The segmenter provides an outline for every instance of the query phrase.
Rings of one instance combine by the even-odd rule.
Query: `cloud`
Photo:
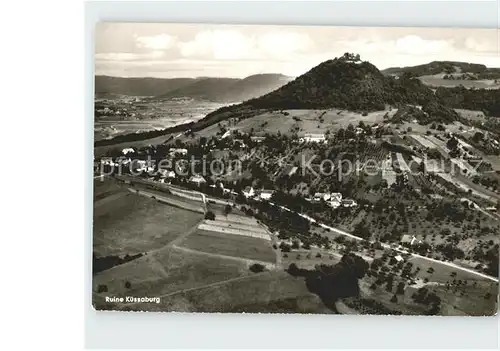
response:
[[[153,59],[157,59],[161,58],[164,54],[162,51],[151,51],[153,52],[143,53],[99,53],[95,54],[95,60],[98,61],[124,62],[131,61],[149,60]]]
[[[252,49],[254,45],[253,39],[245,36],[238,31],[232,30],[208,30],[197,33],[194,39],[190,41],[179,43],[180,54],[185,57],[209,57],[215,59],[226,60],[239,59],[252,56]]]
[[[273,57],[286,57],[293,54],[307,51],[313,47],[313,42],[309,36],[310,35],[286,31],[280,31],[278,32],[272,32],[262,35],[258,40],[258,46],[263,55],[267,55]]]
[[[153,36],[138,36],[135,38],[137,47],[150,49],[157,50],[164,50],[169,48],[175,43],[176,39],[168,34],[160,34]]]
[[[453,44],[451,41],[441,40],[428,40],[416,35],[409,35],[392,40],[374,40],[370,41],[366,40],[357,40],[343,41],[339,42],[340,46],[351,52],[360,53],[392,54],[397,55],[434,55],[453,50]]]
[[[193,40],[179,43],[180,54],[185,57],[196,57],[209,58],[223,60],[240,60],[244,59],[249,60],[281,58],[285,58],[295,53],[303,52],[309,49],[313,46],[313,42],[308,35],[289,31],[282,31],[270,32],[259,35],[245,35],[237,30],[208,30],[197,33]]]
[[[491,40],[483,39],[475,37],[467,37],[464,43],[465,49],[475,52],[485,52],[498,53],[499,48],[497,44]],[[499,43],[500,45],[500,40]]]
[[[253,74],[275,72],[295,76],[300,75],[323,61],[340,56],[346,52],[360,53],[362,59],[370,61],[381,69],[393,66],[403,66],[421,64],[437,60],[453,60],[482,63],[488,66],[499,67],[499,30],[455,29],[393,28],[266,26],[255,25],[251,26],[174,24],[122,23],[101,27],[96,34],[95,63],[100,72],[110,72],[117,75],[174,77],[179,76],[219,76],[242,77]]]
[[[429,40],[423,39],[416,35],[409,35],[404,37],[397,39],[395,43],[396,53],[403,54],[411,54],[415,55],[430,54],[437,54],[442,52],[449,51],[453,48],[452,42],[443,40]]]

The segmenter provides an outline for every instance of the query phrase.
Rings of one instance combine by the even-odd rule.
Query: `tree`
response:
[[[215,214],[211,211],[207,211],[207,213],[205,215],[205,219],[210,220],[215,220]]]
[[[286,244],[285,242],[281,242],[279,247],[282,252],[290,252],[290,248],[291,249],[290,245]]]
[[[405,286],[404,282],[400,282],[397,287],[396,294],[401,295],[405,294],[404,293],[404,290]]]
[[[264,265],[257,263],[253,264],[248,268],[254,273],[259,273],[264,271],[265,267]]]
[[[398,302],[398,298],[397,298],[396,294],[394,294],[390,301],[394,303]]]
[[[297,276],[299,272],[299,270],[296,264],[295,263],[291,263],[288,268],[287,271],[287,272],[293,276]]]
[[[449,149],[451,150],[455,150],[458,146],[458,140],[454,137],[453,137],[449,139],[446,144]]]
[[[364,239],[369,239],[371,235],[367,225],[364,219],[356,225],[354,229],[353,234]]]
[[[131,283],[128,281],[126,281],[125,284],[125,288],[130,289],[131,287]]]

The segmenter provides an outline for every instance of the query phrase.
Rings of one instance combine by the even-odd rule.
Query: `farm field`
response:
[[[478,282],[475,286],[467,282],[467,285],[455,285],[448,288],[442,285],[438,285],[433,288],[434,292],[442,299],[441,315],[457,315],[480,316],[492,316],[496,314],[498,309],[497,299],[498,291],[498,285],[490,282]],[[489,298],[486,294],[490,294]]]
[[[101,180],[101,178],[94,178],[93,183],[93,197],[94,203],[102,203],[108,198],[116,198],[119,194],[123,194],[122,195],[126,193],[126,188],[112,179],[103,178],[105,179]]]
[[[171,194],[161,191],[145,188],[133,187],[135,188],[129,188],[129,191],[138,195],[144,196],[168,205],[170,205],[178,208],[203,214],[205,213],[204,207],[201,201],[200,202]]]
[[[469,80],[459,79],[453,80],[447,79],[443,79],[441,75],[432,75],[420,76],[419,79],[426,85],[433,87],[456,87],[461,85],[468,89],[474,88],[477,89],[499,89],[500,85],[493,80],[489,79],[479,80]]]
[[[233,260],[228,260],[195,254],[189,254],[184,251],[172,248],[148,254],[140,258],[112,268],[95,275],[93,281],[94,303],[98,309],[103,304],[102,296],[144,296],[157,297],[183,291],[189,289],[193,289],[252,274],[244,263]],[[106,285],[108,291],[104,293],[97,293],[98,285]],[[115,308],[127,308],[128,304],[118,304]],[[126,288],[126,282],[130,282],[130,287]],[[140,303],[141,308],[146,308],[145,304]]]
[[[415,268],[420,267],[419,273],[417,273],[416,277],[422,279],[426,278],[430,281],[444,284],[453,280],[480,281],[489,282],[489,281],[477,275],[449,266],[441,264],[421,258],[417,257],[411,257],[408,261],[412,263]],[[433,273],[429,273],[428,271],[432,266],[433,270]]]
[[[149,304],[146,309],[153,311],[163,311],[167,310],[185,312],[193,311],[200,312],[223,312],[236,313],[240,312],[255,313],[313,313],[332,314],[333,312],[324,306],[318,297],[307,290],[303,278],[295,278],[284,272],[277,272],[273,271],[260,273],[218,284],[212,287],[202,288],[181,293],[162,298],[160,304]]]
[[[136,254],[159,248],[165,245],[193,227],[202,219],[203,215],[164,204],[143,196],[128,192],[102,204],[94,205],[93,240],[93,251],[98,256]]]
[[[410,258],[407,262],[412,263],[412,270],[415,274],[414,283],[410,284],[409,280],[403,278],[396,272],[392,273],[394,280],[392,287],[382,283],[376,283],[376,278],[372,276],[365,276],[360,282],[360,287],[364,298],[374,299],[393,311],[398,311],[406,315],[425,314],[429,307],[415,302],[411,296],[421,288],[436,293],[441,299],[439,315],[491,315],[496,309],[496,296],[498,292],[498,283],[490,281],[464,271],[418,258]],[[403,282],[403,292],[399,291],[396,287]],[[392,300],[396,294],[396,301]]]
[[[346,127],[350,124],[356,125],[361,121],[368,124],[382,122],[386,113],[391,116],[397,112],[397,109],[377,111],[369,113],[365,116],[360,113],[332,108],[327,110],[299,109],[266,112],[243,120],[239,122],[228,122],[224,123],[225,128],[248,133],[251,129],[256,134],[274,133],[289,134],[293,131],[300,133],[324,133],[327,131],[333,131]],[[202,136],[209,137],[216,135],[220,130],[217,125],[212,125],[197,133]]]
[[[293,263],[300,269],[314,269],[316,265],[322,264],[329,265],[335,265],[340,261],[341,255],[337,253],[335,254],[326,252],[325,250],[293,250],[290,252],[282,253],[282,259],[283,267],[286,269],[289,265]],[[319,252],[320,256],[317,256]]]
[[[147,146],[149,145],[162,144],[171,137],[176,135],[172,134],[166,134],[161,136],[153,138],[143,140],[133,141],[128,141],[114,144],[110,145],[100,146],[94,147],[94,157],[100,157],[105,155],[109,151],[114,149],[121,150],[127,148],[134,147],[138,148]]]
[[[268,262],[272,263],[276,262],[276,255],[271,246],[270,241],[241,235],[228,234],[212,231],[198,229],[197,231],[186,238],[180,245],[189,249],[219,255],[229,256],[252,260]]]

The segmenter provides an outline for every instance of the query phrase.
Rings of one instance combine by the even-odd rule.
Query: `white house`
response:
[[[260,193],[260,199],[263,200],[270,200],[274,192],[274,190],[262,190]]]
[[[125,155],[127,155],[129,153],[133,153],[136,151],[132,148],[126,148],[122,150],[122,154]]]
[[[170,149],[169,152],[170,156],[178,155],[182,155],[185,156],[188,152],[188,150],[184,148],[172,148],[174,149]]]
[[[340,203],[342,200],[342,194],[340,193],[335,192],[330,194],[330,198],[332,201],[335,200]]]
[[[134,163],[135,161],[136,170],[140,172],[143,171],[147,172],[151,172],[154,171],[154,168],[148,161],[144,160],[135,160]]]
[[[325,141],[326,139],[325,135],[323,134],[318,134],[306,133],[303,138],[304,141],[307,142],[313,142],[320,143]]]
[[[341,201],[339,201],[335,199],[331,199],[331,200],[327,202],[328,206],[329,206],[335,209],[336,208],[340,207],[341,205]]]
[[[174,171],[173,170],[159,169],[158,172],[161,176],[165,178],[169,178],[171,179],[176,178],[176,175]]]
[[[265,137],[261,136],[251,136],[250,139],[254,142],[259,143],[265,140]]]
[[[232,133],[230,132],[232,131],[228,130],[222,135],[221,139],[225,139],[227,137]]]
[[[248,186],[243,190],[243,194],[246,198],[253,197],[255,194],[255,192],[253,188],[254,187]]]
[[[341,202],[344,207],[353,207],[357,206],[357,202],[355,200],[351,199],[343,199],[345,200],[341,200],[343,201]]]
[[[110,157],[103,157],[101,160],[101,164],[104,165],[114,166],[116,164],[112,161],[114,160]]]
[[[199,186],[206,183],[206,181],[204,177],[199,175],[194,175],[189,178],[189,182],[198,186]]]
[[[401,239],[401,243],[409,243],[410,245],[414,245],[415,243],[419,244],[423,242],[422,241],[416,238],[414,235],[410,236],[409,234],[405,234]]]
[[[331,197],[329,193],[323,193],[317,192],[316,194],[315,192],[313,199],[318,202],[322,200],[326,201],[330,200],[330,196]]]

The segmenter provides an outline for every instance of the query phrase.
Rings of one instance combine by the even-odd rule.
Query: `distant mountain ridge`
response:
[[[323,62],[284,86],[264,96],[252,100],[245,103],[255,107],[262,108],[339,108],[361,111],[383,110],[387,104],[394,105],[400,103],[410,103],[421,104],[433,98],[433,92],[416,79],[407,79],[397,80],[391,77],[384,76],[374,65],[367,61],[361,61],[358,55],[346,54],[342,57]]]
[[[201,128],[227,118],[236,117],[248,118],[262,110],[291,109],[319,109],[338,108],[347,110],[368,112],[386,109],[386,105],[401,106],[408,104],[417,105],[426,105],[433,101],[438,104],[437,99],[432,90],[424,85],[420,80],[410,77],[396,78],[382,74],[375,66],[366,61],[361,61],[358,55],[346,53],[344,56],[323,62],[309,71],[270,93],[237,105],[224,107],[207,115],[204,119],[197,122],[195,127]]]
[[[468,90],[461,88],[440,88],[433,90],[412,74],[403,74],[395,78],[392,74],[384,74],[368,61],[361,61],[360,56],[347,53],[340,57],[323,62],[297,78],[266,94],[241,103],[223,107],[206,115],[203,119],[170,129],[145,133],[140,136],[136,134],[117,137],[115,141],[106,141],[98,144],[110,144],[117,141],[140,140],[183,130],[199,131],[209,126],[230,118],[244,119],[253,117],[266,111],[292,109],[324,109],[335,108],[361,112],[380,111],[390,106],[403,109],[395,120],[409,120],[416,119],[423,123],[438,122],[449,123],[458,120],[460,116],[452,109],[463,108],[482,110],[489,115],[500,116],[500,90],[492,90],[480,89]],[[421,106],[422,113],[408,106]]]
[[[103,95],[104,96],[108,94],[135,96],[155,96],[162,92],[180,88],[193,83],[194,79],[192,78],[174,78],[170,79],[154,78],[129,78],[105,76],[95,76],[95,94]]]
[[[391,67],[381,71],[383,74],[400,76],[405,73],[414,75],[415,76],[421,76],[443,74],[466,73],[475,74],[478,79],[496,79],[500,78],[500,68],[490,68],[485,65],[480,64],[456,61],[432,61],[432,62],[425,64],[413,66],[399,67]]]
[[[149,96],[155,99],[166,99],[183,97],[221,102],[238,102],[247,100],[267,93],[278,88],[293,78],[278,74],[256,74],[243,79],[233,78],[214,78],[210,77],[188,78],[174,78],[170,79],[156,78],[124,78],[104,76],[95,76],[95,95],[115,94],[135,96]]]

